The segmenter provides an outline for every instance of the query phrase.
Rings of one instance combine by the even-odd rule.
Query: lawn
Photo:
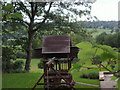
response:
[[[41,75],[41,73],[18,73],[16,74],[3,74],[3,80],[2,78],[3,88],[32,88]],[[72,73],[73,77],[73,80],[77,82],[86,83],[95,85],[99,85],[99,80],[86,79],[80,78],[80,74],[84,71],[80,72],[76,72]],[[73,87],[78,88],[96,88],[96,87],[84,85],[80,85],[80,83],[78,86],[78,84]],[[39,88],[42,86],[37,86]],[[43,83],[43,80],[42,81]]]
[[[2,85],[3,88],[32,88],[38,79],[41,75],[40,73],[19,73],[15,74],[3,74]]]
[[[18,73],[14,74],[16,73],[12,74],[3,74],[2,85],[3,83],[2,87],[5,88],[32,88],[42,74],[43,72],[43,70],[42,69],[38,69],[37,64],[38,64],[40,60],[38,59],[32,59],[31,64],[31,69],[29,73]],[[77,82],[86,83],[88,84],[99,85],[99,80],[92,79],[88,79],[80,78],[80,75],[83,73],[91,71],[96,71],[99,69],[95,68],[93,69],[92,69],[84,71],[78,71],[80,72],[73,71],[71,72],[73,77],[73,80]],[[77,88],[96,88],[96,87],[84,85],[83,85],[78,84],[73,87]],[[19,60],[23,60],[25,63],[25,59],[16,59]],[[39,88],[44,86],[37,86]],[[42,81],[43,83],[43,80]]]
[[[85,83],[89,84],[98,85],[100,84],[98,79],[90,79],[80,78],[80,75],[84,73],[87,73],[93,71],[98,71],[98,69],[94,68],[96,69],[92,69],[83,71],[76,72],[74,71],[72,72],[73,80],[75,80],[77,82]],[[75,85],[75,88],[79,88],[77,87],[82,88],[96,88],[96,87],[84,85]]]
[[[30,72],[33,73],[43,73],[43,70],[42,69],[38,69],[38,64],[40,61],[40,59],[32,59],[31,61],[31,65],[30,70],[31,68]],[[25,59],[16,59],[19,60],[23,60],[25,64]]]

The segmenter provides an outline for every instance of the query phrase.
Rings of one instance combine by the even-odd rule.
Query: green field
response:
[[[28,73],[21,73],[7,74],[3,74],[2,85],[3,88],[32,88],[42,74],[43,72],[43,70],[39,69],[38,70],[37,64],[39,63],[39,59],[32,59],[31,66],[31,71]],[[87,79],[80,78],[80,75],[83,73],[91,71],[95,71],[97,70],[96,68],[94,69],[83,71],[76,72],[74,71],[71,72],[73,77],[73,80],[77,82],[86,83],[95,85],[99,85],[99,80]],[[96,87],[84,85],[83,85],[78,84],[73,87],[77,88],[96,88]],[[44,87],[42,86],[37,86],[37,88]],[[17,60],[21,60],[25,61],[25,59],[19,59]],[[43,80],[42,81],[43,83]]]
[[[86,29],[90,32],[93,32],[92,35],[94,38],[104,32],[107,32],[105,33],[110,34],[111,32],[111,30],[109,29],[98,29],[100,28],[94,29],[95,28],[92,29],[90,28]]]

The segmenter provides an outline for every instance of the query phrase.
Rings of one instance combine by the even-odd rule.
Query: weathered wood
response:
[[[72,79],[72,75],[68,73],[68,72],[71,67],[71,61],[76,57],[79,50],[77,47],[72,47],[71,42],[70,36],[66,35],[61,35],[55,36],[57,35],[51,36],[51,35],[49,36],[45,36],[43,40],[43,47],[41,48],[35,49],[35,53],[33,54],[36,54],[32,56],[35,56],[37,58],[43,58],[44,60],[43,59],[44,67],[44,73],[40,78],[37,83],[36,83],[33,89],[37,86],[36,85],[44,85],[44,88],[53,88],[63,86],[62,84],[65,84],[65,88],[67,85],[67,87],[72,88],[74,84],[73,80]],[[44,83],[40,83],[40,82],[43,77],[44,79]]]

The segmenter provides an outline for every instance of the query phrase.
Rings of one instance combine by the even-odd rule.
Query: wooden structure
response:
[[[44,36],[43,39],[43,43],[42,48],[35,49],[35,52],[34,57],[39,58],[43,58],[44,68],[44,72],[43,74],[38,81],[34,86],[33,89],[38,85],[44,85],[44,88],[47,89],[65,88],[63,89],[67,88],[71,89],[73,87],[74,83],[72,79],[72,75],[69,73],[68,72],[71,67],[71,61],[76,57],[79,50],[77,47],[72,47],[71,42],[70,36],[66,35],[52,35],[48,36]],[[44,83],[40,83],[40,82],[43,77],[44,79]]]

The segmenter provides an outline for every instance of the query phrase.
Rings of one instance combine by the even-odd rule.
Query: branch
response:
[[[49,13],[53,2],[51,2],[49,8],[46,13],[46,15],[43,21],[42,22],[42,23],[46,23],[45,22],[48,16],[48,12]]]
[[[43,20],[42,22],[35,24],[37,25],[39,25],[35,30],[33,31],[37,31],[41,26],[39,24],[41,24],[45,23],[45,22],[48,17],[48,13],[49,13],[52,6],[53,2],[51,2],[47,11],[46,10],[46,15]]]
[[[113,76],[120,77],[120,75],[116,75],[116,73],[120,72],[120,70],[116,71],[118,72],[113,72],[107,68],[102,64],[100,64],[100,65],[113,74],[115,75]]]
[[[17,21],[21,21],[17,23],[20,23],[24,25],[23,23],[27,24],[28,27],[29,25],[29,23],[21,19],[16,18],[15,20],[13,17],[13,20]],[[14,22],[13,21],[13,23],[14,23]]]
[[[31,2],[31,7],[32,15],[31,20],[32,18],[34,22],[34,18],[37,12],[37,6],[38,8],[37,3],[35,3]]]
[[[26,13],[29,17],[30,19],[31,16],[28,9],[27,8],[23,3],[24,2],[22,2],[18,3],[18,4],[22,10],[22,11]]]
[[[34,13],[34,17],[38,11],[37,8],[38,8],[38,4],[36,3],[35,2]]]

